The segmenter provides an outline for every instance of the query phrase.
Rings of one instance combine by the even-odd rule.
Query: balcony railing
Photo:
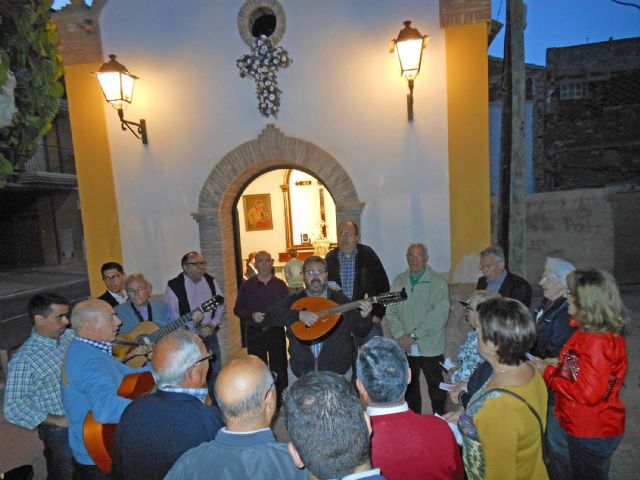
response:
[[[34,155],[24,166],[24,171],[29,172],[48,172],[70,174],[76,175],[75,160],[73,149],[54,146],[40,144],[37,149]]]

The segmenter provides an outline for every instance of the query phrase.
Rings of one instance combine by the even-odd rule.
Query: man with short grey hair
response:
[[[445,421],[431,415],[419,415],[410,410],[404,397],[411,375],[406,355],[396,342],[389,338],[375,337],[362,347],[357,358],[357,375],[356,386],[361,398],[367,407],[367,413],[371,419],[373,434],[371,442],[372,465],[381,469],[386,479],[462,479],[463,469],[458,447],[450,429]],[[405,442],[409,437],[412,442]]]
[[[449,297],[447,280],[427,265],[429,257],[426,246],[421,243],[413,243],[408,246],[406,257],[409,268],[395,278],[392,284],[392,291],[399,291],[403,289],[407,292],[407,300],[400,304],[390,306],[387,310],[387,315],[391,332],[402,349],[406,352],[411,372],[411,381],[407,387],[406,398],[410,409],[421,414],[422,402],[419,379],[421,369],[426,379],[433,412],[443,415],[446,398],[446,393],[438,388],[443,379],[441,364],[444,360],[445,342],[445,327],[449,313]]]
[[[231,361],[225,365],[218,376],[215,387],[216,400],[222,411],[226,424],[217,434],[214,440],[202,444],[186,452],[175,464],[165,478],[169,480],[185,479],[202,480],[213,478],[220,480],[303,480],[306,476],[304,472],[295,467],[285,445],[277,442],[270,428],[270,424],[276,410],[275,379],[264,362],[256,356],[251,355]]]
[[[488,290],[497,292],[505,298],[510,298],[521,301],[525,306],[530,307],[531,303],[532,289],[527,280],[506,270],[506,261],[504,252],[502,248],[497,246],[490,246],[480,252],[480,269],[483,275],[479,278],[476,286],[476,290]]]
[[[211,354],[197,335],[182,328],[166,336],[156,344],[152,361],[153,374],[159,389],[155,393],[137,398],[125,410],[116,431],[112,475],[114,480],[137,479],[153,480],[162,479],[180,456],[186,451],[204,442],[212,440],[223,424],[220,411],[208,404],[206,380]]]

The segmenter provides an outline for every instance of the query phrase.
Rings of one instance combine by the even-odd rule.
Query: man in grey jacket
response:
[[[276,410],[275,378],[262,360],[255,356],[251,355],[231,361],[223,368],[218,376],[215,387],[215,394],[227,426],[220,430],[213,441],[204,443],[188,451],[180,457],[164,480],[189,478],[194,480],[215,478],[222,480],[268,480],[272,479],[293,480],[301,480],[306,478],[305,471],[296,467],[288,453],[287,446],[276,441],[269,426]]]

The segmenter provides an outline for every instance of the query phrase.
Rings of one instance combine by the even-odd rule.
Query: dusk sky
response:
[[[525,62],[545,66],[547,48],[606,41],[611,37],[615,39],[627,38],[640,36],[640,8],[620,5],[610,0],[530,0],[526,2],[527,8],[527,26],[525,30]],[[505,24],[506,0],[492,0],[492,17]],[[489,55],[503,57],[504,27],[489,48]],[[624,0],[625,2],[640,5],[640,0]]]
[[[615,3],[611,0],[528,0],[527,5],[527,27],[525,31],[525,62],[541,65],[545,65],[546,49],[552,47],[558,47],[605,41],[612,37],[616,39],[640,36],[640,9]],[[506,0],[492,0],[492,17],[505,24]],[[503,57],[504,27],[489,48],[489,55]],[[56,9],[71,2],[68,0],[55,0],[53,5]],[[624,0],[625,2],[640,5],[640,0]]]

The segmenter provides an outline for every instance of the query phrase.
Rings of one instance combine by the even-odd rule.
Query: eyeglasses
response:
[[[277,383],[278,376],[277,372],[273,371],[270,371],[273,381],[265,393],[264,399],[265,401],[267,397],[270,390],[275,387],[276,381]]]
[[[194,366],[202,362],[207,361],[211,362],[212,361],[215,359],[215,355],[213,352],[209,351],[207,351],[207,355],[193,363]]]
[[[134,295],[141,294],[147,290],[147,287],[139,287],[141,288],[133,289],[128,289],[126,290],[129,295]]]
[[[491,263],[493,264],[480,265],[480,270],[482,271],[489,270],[494,267],[498,263]]]
[[[206,267],[207,266],[207,262],[206,261],[203,261],[199,262],[188,262],[184,264],[187,265],[202,267]]]
[[[311,276],[319,276],[327,273],[327,271],[326,270],[314,269],[312,270],[307,270],[303,273],[310,275]]]

